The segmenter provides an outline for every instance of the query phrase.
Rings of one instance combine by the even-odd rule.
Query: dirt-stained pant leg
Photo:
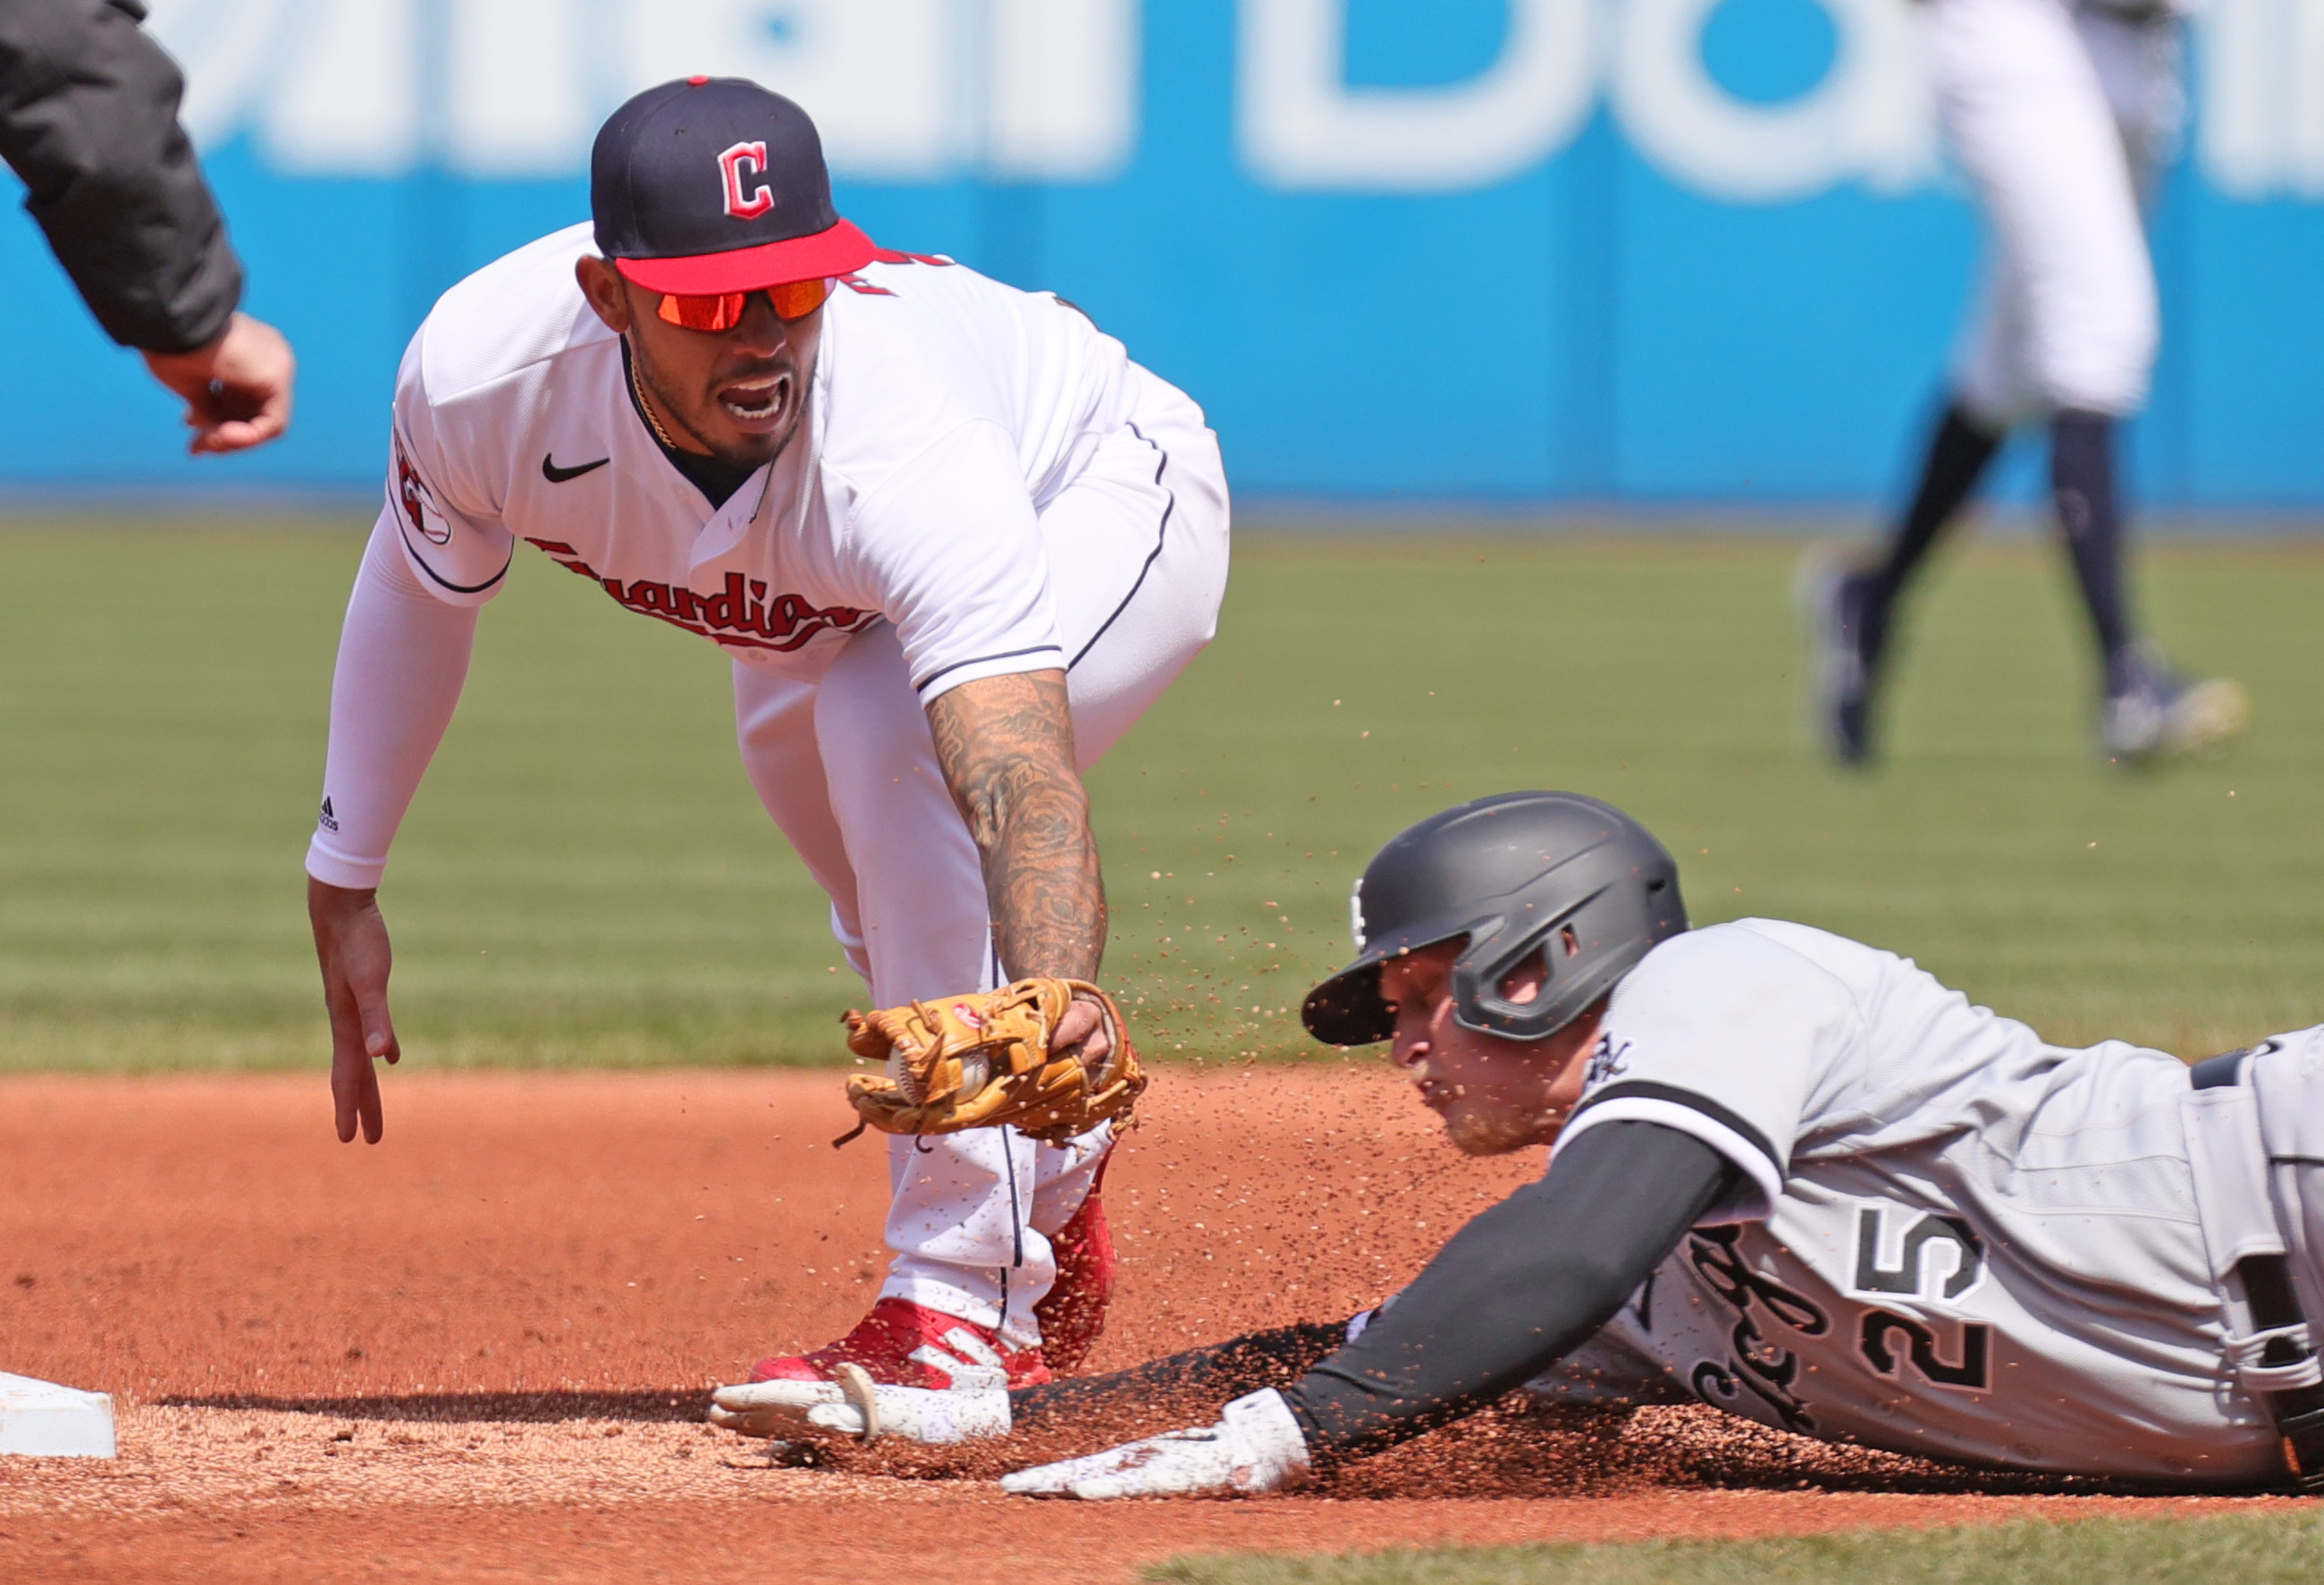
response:
[[[738,735],[746,769],[764,804],[832,900],[833,928],[878,1006],[998,983],[979,857],[942,778],[925,714],[912,690],[893,631],[883,625],[851,639],[819,683],[794,683],[735,667]],[[1212,636],[1227,572],[1227,493],[1216,445],[1193,404],[1157,381],[1146,382],[1133,425],[1103,438],[1085,472],[1041,508],[1053,595],[1067,654],[1077,759],[1093,766],[1155,701]],[[895,1256],[882,1292],[996,1328],[1012,1348],[1038,1341],[1033,1309],[1056,1278],[1048,1239],[1077,1212],[1111,1140],[1102,1129],[1063,1147],[1039,1146],[1010,1129],[890,1142],[893,1193],[886,1239]]]

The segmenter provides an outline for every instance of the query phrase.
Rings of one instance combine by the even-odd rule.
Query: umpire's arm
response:
[[[184,83],[176,65],[138,26],[144,12],[135,0],[0,0],[0,155],[29,188],[26,207],[103,328],[118,343],[142,350],[152,377],[185,401],[193,453],[226,453],[261,445],[284,433],[291,413],[296,363],[290,345],[273,327],[237,310],[244,274],[177,114]]]
[[[122,345],[166,355],[190,352],[223,336],[241,296],[243,272],[177,115],[184,81],[172,60],[138,26],[144,11],[132,0],[0,0],[0,154],[29,188],[26,207],[106,333]]]

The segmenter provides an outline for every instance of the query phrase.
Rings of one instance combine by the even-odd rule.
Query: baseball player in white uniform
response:
[[[1008,289],[948,260],[881,250],[834,211],[816,131],[797,106],[747,81],[696,78],[641,93],[604,124],[593,153],[593,223],[549,235],[487,266],[445,294],[410,343],[397,381],[389,489],[347,611],[335,680],[322,814],[308,855],[312,918],[334,1034],[338,1133],[381,1136],[374,1059],[399,1055],[387,1003],[388,938],[374,899],[394,834],[458,699],[476,622],[524,542],[634,613],[696,632],[730,654],[742,762],[763,803],[830,898],[832,928],[880,1007],[1045,975],[1094,980],[1106,936],[1105,904],[1080,774],[1122,735],[1212,636],[1226,575],[1229,502],[1217,447],[1197,408],[1061,299]],[[885,1382],[936,1381],[964,1357],[1035,1382],[1084,1351],[1102,1322],[1113,1260],[1095,1190],[1111,1141],[1102,1129],[1058,1147],[997,1129],[892,1144],[891,1267],[872,1315],[829,1349],[761,1362],[760,1376],[819,1379],[844,1361]],[[1073,1007],[1056,1043],[1094,1056],[1107,1037],[1092,1003]]]
[[[2324,1027],[2198,1065],[2118,1042],[2066,1050],[1952,991],[1906,959],[1801,925],[1753,918],[1689,931],[1671,855],[1619,810],[1572,794],[1517,793],[1461,805],[1400,834],[1371,862],[1357,889],[1358,957],[1306,1000],[1310,1032],[1337,1046],[1387,1040],[1460,1149],[1483,1155],[1547,1144],[1549,1172],[1462,1230],[1392,1303],[1344,1325],[1285,1328],[1109,1376],[1010,1395],[993,1373],[954,1393],[722,1388],[715,1418],[746,1432],[860,1431],[871,1414],[895,1433],[944,1441],[1055,1424],[1131,1394],[1225,1403],[1216,1424],[1008,1476],[1014,1491],[1086,1497],[1276,1489],[1459,1417],[1517,1389],[1586,1405],[1695,1400],[1786,1432],[2000,1469],[2079,1474],[2173,1488],[2324,1488],[2324,1393],[2305,1321],[2324,1296]]]
[[[2142,763],[2207,748],[2239,733],[2248,714],[2244,691],[2228,680],[2192,681],[2175,673],[2139,635],[2124,581],[2125,530],[2116,459],[2118,429],[2144,405],[2159,335],[2156,288],[2140,211],[2178,139],[2184,115],[2179,0],[1926,0],[1938,105],[1952,151],[1974,187],[1987,226],[1989,253],[1978,300],[1956,354],[1946,402],[1912,501],[1876,557],[1812,576],[1809,598],[1820,650],[1818,715],[1831,751],[1844,764],[1862,764],[1875,754],[1874,713],[1903,592],[1963,507],[2009,431],[2032,420],[2049,425],[2054,507],[2098,650],[2104,696],[2098,732],[2104,756],[2116,764]]]

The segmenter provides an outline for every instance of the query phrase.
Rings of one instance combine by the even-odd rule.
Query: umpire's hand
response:
[[[228,453],[261,445],[284,433],[290,420],[296,369],[296,358],[287,339],[269,323],[236,311],[221,335],[208,346],[186,353],[142,355],[155,379],[186,401],[185,421],[193,432],[189,449],[195,455]]]
[[[353,1141],[359,1119],[365,1141],[376,1144],[383,1136],[383,1110],[374,1058],[397,1063],[401,1049],[393,1030],[386,992],[392,957],[389,936],[374,889],[347,889],[309,878],[309,906],[333,1039],[332,1083],[337,1134],[342,1142]]]

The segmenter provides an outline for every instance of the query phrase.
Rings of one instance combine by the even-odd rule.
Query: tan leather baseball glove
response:
[[[960,995],[863,1014],[851,1009],[845,1016],[848,1048],[857,1056],[884,1064],[884,1073],[851,1075],[846,1092],[865,1126],[900,1135],[935,1134],[1010,1123],[1035,1138],[1061,1143],[1107,1120],[1127,1119],[1146,1082],[1118,1007],[1106,993],[1086,981],[1040,977],[1019,981],[998,991]],[[1113,1045],[1094,1071],[1076,1055],[1052,1055],[1050,1036],[1076,996],[1098,1004]]]

